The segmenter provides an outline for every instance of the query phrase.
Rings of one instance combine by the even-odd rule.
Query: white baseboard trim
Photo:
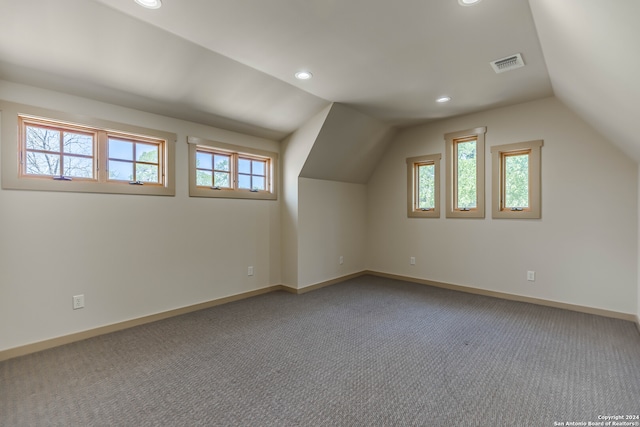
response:
[[[633,314],[571,304],[506,293],[458,285],[451,284],[424,279],[381,272],[373,271],[367,271],[366,274],[394,279],[431,286],[463,292],[487,296],[509,300],[523,302],[574,311],[606,317],[632,321],[640,328],[640,322],[637,316]]]

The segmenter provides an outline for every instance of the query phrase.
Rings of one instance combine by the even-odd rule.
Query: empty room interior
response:
[[[640,317],[638,169],[640,158],[639,2],[635,0],[346,0],[161,0],[0,0],[0,425],[572,425],[577,422],[640,424]]]

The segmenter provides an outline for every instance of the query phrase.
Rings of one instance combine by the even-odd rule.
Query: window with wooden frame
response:
[[[480,127],[472,129],[445,134],[446,150],[446,216],[450,218],[485,218],[485,181],[484,177],[485,171],[485,139],[486,127]]]
[[[536,219],[541,217],[541,148],[543,144],[543,140],[538,140],[495,146],[491,147],[492,159],[492,218],[515,218]]]
[[[231,168],[232,162],[232,153],[220,152],[207,147],[196,148],[196,185],[199,187],[208,187],[212,189],[232,189],[232,172]]]
[[[96,153],[97,132],[93,129],[23,116],[18,116],[20,148],[20,177],[44,177],[59,180],[69,180],[76,179],[97,180]]]
[[[408,217],[425,218],[440,218],[439,178],[440,174],[439,167],[441,154],[435,154],[422,156],[407,158],[407,207]]]
[[[276,189],[277,153],[243,147],[188,136],[190,176],[189,180],[190,196],[197,197],[261,199],[273,200],[277,198]]]
[[[131,194],[154,195],[175,195],[173,172],[173,149],[176,138],[175,134],[51,111],[17,104],[1,102],[3,138],[7,141],[16,140],[17,144],[3,144],[3,158],[2,188],[32,190]],[[14,164],[10,158],[17,159]]]
[[[108,170],[107,180],[118,182],[123,181],[133,185],[162,185],[164,177],[162,161],[163,141],[155,139],[108,133],[107,136]]]

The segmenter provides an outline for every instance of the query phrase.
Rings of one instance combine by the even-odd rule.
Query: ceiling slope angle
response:
[[[395,128],[342,104],[332,104],[300,173],[301,177],[363,184],[367,182],[383,155],[387,147],[398,131]]]
[[[289,134],[321,109],[327,106],[329,102],[266,74],[97,2],[82,0],[25,0],[20,2],[0,0],[0,79],[45,88],[218,127],[264,138],[279,140]]]
[[[640,67],[640,57],[637,53],[640,42],[640,27],[637,22],[640,12],[640,1],[630,0],[601,1],[596,0],[529,0],[555,94],[559,99],[610,141],[635,160],[640,162],[640,140],[637,123],[639,115],[640,81],[637,74]]]
[[[456,1],[389,0],[281,0],[259,1],[215,0],[164,0],[160,9],[145,9],[132,0],[0,0],[0,79],[32,85],[278,140],[291,133],[332,102],[343,104],[390,126],[408,126],[439,119],[522,102],[553,95],[527,0],[486,0],[465,8]],[[496,75],[488,62],[520,51],[527,67]],[[300,70],[310,71],[314,78],[302,81],[293,76]],[[441,105],[434,100],[445,93],[453,100]]]
[[[552,90],[527,0],[486,0],[471,6],[462,6],[455,0],[426,1],[422,0],[402,0],[396,3],[385,0],[272,0],[268,1],[206,0],[166,0],[160,10],[150,11],[137,6],[133,0],[95,0],[297,87],[322,99],[343,104],[391,125],[405,126],[551,96]],[[495,75],[488,62],[517,52],[521,53],[527,66],[509,73]],[[305,81],[296,80],[295,73],[301,69],[313,72],[313,78]],[[434,101],[444,92],[454,100],[444,105]]]

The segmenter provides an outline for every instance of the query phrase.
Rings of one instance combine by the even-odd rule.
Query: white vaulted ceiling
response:
[[[634,117],[639,84],[633,75],[638,66],[635,50],[640,40],[639,28],[631,24],[640,14],[640,3],[635,0],[483,0],[473,6],[462,7],[457,0],[164,0],[160,10],[143,9],[132,0],[0,0],[0,79],[34,85],[269,138],[282,139],[331,102],[337,102],[390,126],[406,126],[555,95],[615,141],[635,138],[629,125]],[[496,75],[488,62],[520,52],[527,66]],[[296,81],[294,73],[305,68],[315,76],[309,81]],[[453,97],[450,103],[439,104],[434,101],[440,94]],[[640,143],[621,143],[631,153]]]

